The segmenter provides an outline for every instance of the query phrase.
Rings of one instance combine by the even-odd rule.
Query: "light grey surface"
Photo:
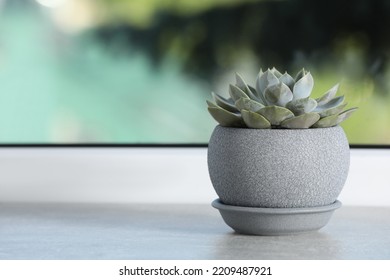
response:
[[[0,259],[390,259],[390,208],[343,207],[336,211],[328,225],[318,232],[292,236],[265,237],[237,235],[224,223],[217,210],[208,205],[121,205],[99,204],[65,204],[61,205],[45,204],[2,204],[0,206]]]
[[[322,206],[331,204],[336,200],[344,185],[348,174],[350,159],[349,145],[343,129],[339,126],[327,128],[299,129],[254,129],[225,127],[217,126],[214,130],[210,139],[208,151],[208,164],[211,181],[220,199],[226,204],[238,206],[265,207],[278,208],[309,207]]]
[[[228,225],[238,233],[253,235],[275,236],[280,235],[288,235],[308,232],[318,230],[326,225],[335,210],[341,207],[341,202],[337,201],[330,205],[317,207],[297,208],[266,208],[248,207],[234,206],[223,204],[219,199],[217,199],[212,202],[212,206],[217,209],[218,209],[227,225]]]

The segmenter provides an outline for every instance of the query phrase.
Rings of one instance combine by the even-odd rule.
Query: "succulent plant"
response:
[[[222,126],[233,127],[262,128],[286,128],[293,129],[316,128],[323,128],[337,125],[348,118],[358,108],[343,109],[348,105],[344,101],[344,96],[336,96],[338,88],[338,84],[334,86],[319,98],[315,99],[310,97],[314,82],[312,75],[303,69],[294,78],[286,72],[283,74],[274,68],[263,72],[261,69],[257,78],[255,88],[248,85],[238,73],[236,73],[236,85],[229,84],[229,98],[225,98],[212,92],[214,102],[207,101],[209,114]]]

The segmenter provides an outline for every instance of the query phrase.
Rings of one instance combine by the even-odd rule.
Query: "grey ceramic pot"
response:
[[[217,126],[212,133],[208,149],[208,165],[211,181],[222,203],[235,206],[273,208],[291,208],[314,207],[329,205],[335,202],[343,187],[348,174],[350,158],[349,145],[343,129],[339,126],[328,128],[298,129],[260,129],[232,128]]]

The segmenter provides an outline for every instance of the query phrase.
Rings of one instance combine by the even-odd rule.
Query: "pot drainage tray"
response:
[[[212,202],[212,206],[217,209],[218,209],[224,221],[228,225],[238,233],[254,235],[286,235],[317,230],[325,226],[328,222],[333,212],[341,206],[341,202],[337,200],[333,203],[325,206],[301,208],[265,208],[249,207],[235,206],[224,204],[218,198]]]

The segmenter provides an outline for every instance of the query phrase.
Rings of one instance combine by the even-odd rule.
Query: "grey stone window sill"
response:
[[[293,236],[267,237],[238,235],[225,225],[218,212],[209,205],[203,204],[182,205],[178,204],[47,204],[0,203],[0,259],[159,259],[331,259],[390,259],[390,208],[382,207],[357,207],[345,206],[336,211],[328,225],[320,231]]]

